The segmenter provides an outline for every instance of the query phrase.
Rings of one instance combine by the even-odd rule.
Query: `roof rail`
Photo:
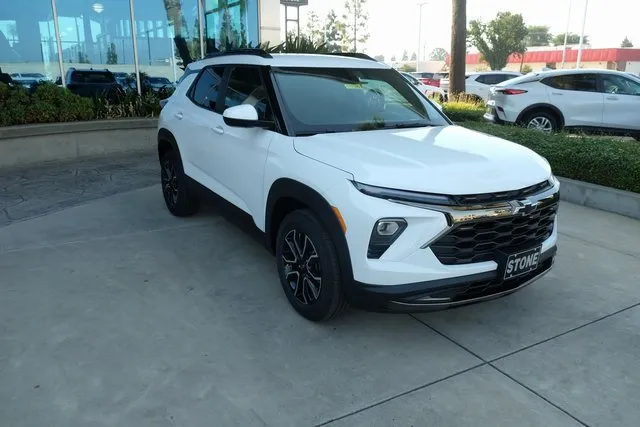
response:
[[[226,50],[228,51],[213,52],[206,55],[205,58],[206,59],[224,56],[235,55],[254,55],[259,56],[263,58],[272,58],[271,54],[262,49],[250,48],[237,48],[239,49]]]
[[[377,62],[378,61],[366,54],[357,52],[334,52],[330,53],[325,54],[327,55],[342,56],[346,57],[350,57],[360,59],[369,60]]]

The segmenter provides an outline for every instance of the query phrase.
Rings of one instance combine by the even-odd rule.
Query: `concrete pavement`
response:
[[[560,217],[561,231],[558,261],[553,271],[538,283],[504,299],[447,311],[412,316],[376,314],[354,311],[328,324],[312,324],[292,312],[281,290],[273,261],[243,217],[215,203],[193,219],[177,219],[167,214],[157,185],[84,204],[0,227],[0,425],[7,426],[297,426],[635,426],[639,418],[640,372],[638,365],[640,346],[640,221],[562,203]]]

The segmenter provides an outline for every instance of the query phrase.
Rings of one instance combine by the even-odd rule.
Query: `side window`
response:
[[[604,74],[602,75],[603,85],[605,93],[615,94],[630,95],[640,95],[640,83],[634,81],[621,76]]]
[[[220,86],[224,72],[224,67],[209,67],[204,69],[202,73],[195,83],[190,95],[193,102],[205,108],[215,111],[216,109],[216,103]]]
[[[517,77],[516,75],[502,74],[498,74],[500,75],[496,75],[496,82],[492,84],[498,84],[511,79]]]
[[[274,119],[266,88],[262,80],[260,69],[256,67],[246,67],[238,66],[233,69],[230,76],[224,103],[224,109],[242,104],[246,104],[254,106],[258,112],[259,120],[273,121]]]
[[[593,92],[597,92],[597,76],[594,74],[569,74],[546,78],[541,82],[555,89],[574,91]]]
[[[495,84],[493,83],[494,77],[494,75],[490,74],[482,74],[484,75],[480,75],[476,78],[476,82],[487,85]]]

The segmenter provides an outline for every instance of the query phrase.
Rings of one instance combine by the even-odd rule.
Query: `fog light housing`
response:
[[[367,258],[372,259],[379,259],[401,234],[406,229],[407,225],[406,221],[401,218],[384,218],[377,221],[373,228],[367,252]]]

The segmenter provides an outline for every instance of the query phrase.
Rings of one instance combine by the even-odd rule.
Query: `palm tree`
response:
[[[449,94],[454,95],[465,91],[466,44],[466,0],[453,0],[453,9],[451,39],[450,75],[450,79]]]

